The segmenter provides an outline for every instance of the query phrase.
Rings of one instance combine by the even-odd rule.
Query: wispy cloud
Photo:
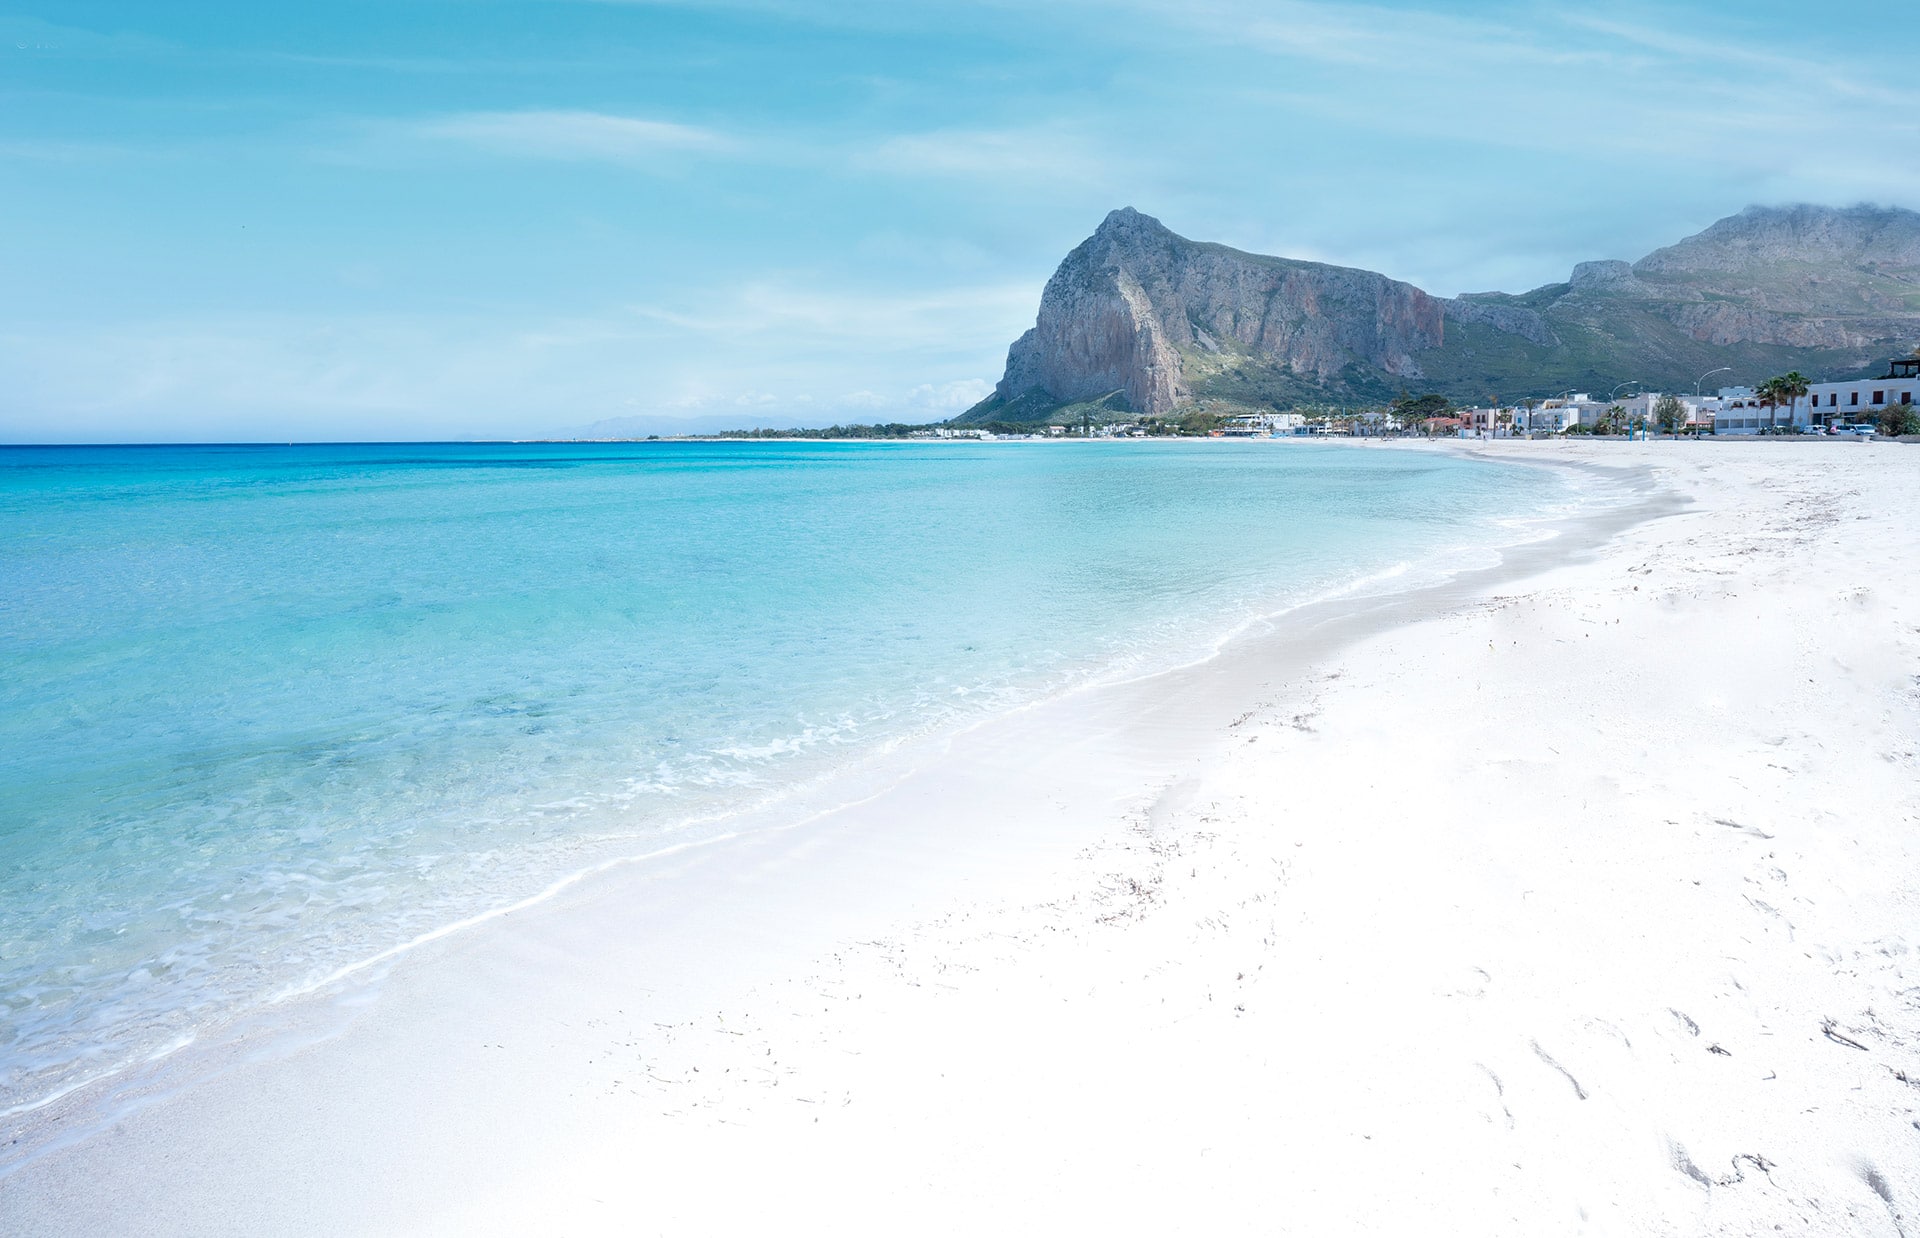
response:
[[[882,139],[868,149],[855,152],[854,162],[864,170],[940,176],[1026,179],[1037,176],[1059,179],[1109,179],[1118,171],[1118,161],[1083,135],[1057,128],[955,129],[903,134]]]
[[[602,162],[632,165],[652,162],[663,154],[725,154],[739,149],[738,141],[714,129],[657,119],[580,110],[469,111],[404,124],[406,135],[428,141],[451,143],[503,155],[541,159]]]
[[[61,25],[30,17],[0,15],[0,47],[10,52],[41,56],[83,56],[93,58],[151,57],[179,52],[180,44],[129,31],[105,33],[81,27]]]
[[[899,179],[958,179],[979,182],[1072,185],[1079,189],[1123,183],[1132,173],[1133,159],[1104,147],[1085,132],[1067,125],[937,130],[888,134],[724,130],[651,117],[585,110],[529,109],[469,112],[365,122],[360,129],[360,153],[388,152],[396,142],[408,146],[422,143],[509,158],[602,164],[644,168],[682,157],[747,159],[822,176],[845,172]]]
[[[1054,262],[1113,206],[1132,203],[1194,237],[1384,271],[1440,292],[1543,284],[1587,257],[1637,257],[1751,201],[1920,201],[1920,168],[1888,154],[1920,145],[1920,88],[1884,66],[1840,62],[1873,15],[1680,0],[1627,0],[1599,11],[1575,0],[1109,0],[637,0],[631,10],[544,3],[451,28],[400,5],[324,30],[268,10],[238,28],[161,5],[134,14],[158,36],[108,34],[0,17],[20,77],[0,130],[0,163],[31,246],[15,311],[0,318],[0,431],[64,418],[133,428],[208,415],[242,436],[270,410],[282,425],[370,435],[401,429],[529,431],[667,409],[890,417],[965,406],[997,375]],[[210,228],[238,203],[276,228]],[[118,305],[152,306],[150,321],[117,322]],[[672,192],[607,192],[623,176]],[[735,12],[665,14],[649,4]],[[513,192],[536,172],[539,195]]]
[[[1361,144],[1390,143],[1413,156],[1450,149],[1461,166],[1508,165],[1497,191],[1553,201],[1560,192],[1574,211],[1605,181],[1619,194],[1716,196],[1721,213],[1745,203],[1721,195],[1830,201],[1920,197],[1920,171],[1885,155],[1920,141],[1920,87],[1890,76],[1828,72],[1817,47],[1780,45],[1778,27],[1766,35],[1736,20],[1674,10],[1654,24],[1552,3],[1494,19],[1425,6],[1398,7],[1290,0],[1094,0],[1144,16],[1163,37],[1228,46],[1287,67],[1267,79],[1286,85],[1224,85],[1217,93],[1241,100],[1251,113],[1285,118],[1307,132],[1348,132]],[[1556,190],[1546,164],[1531,167],[1499,157],[1503,150],[1539,157],[1585,178]]]

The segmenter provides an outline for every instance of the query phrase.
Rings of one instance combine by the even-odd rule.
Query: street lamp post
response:
[[[1731,371],[1734,367],[1728,366],[1722,366],[1704,373],[1696,382],[1696,410],[1697,412],[1701,394],[1701,387],[1705,378],[1719,372]],[[1717,433],[1717,426],[1715,432]]]
[[[1629,385],[1640,385],[1643,380],[1627,380],[1617,384],[1610,390],[1607,399],[1610,406],[1613,401],[1614,395],[1621,387]],[[1632,438],[1631,430],[1628,437]]]

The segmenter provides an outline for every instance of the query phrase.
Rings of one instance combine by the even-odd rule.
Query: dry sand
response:
[[[21,1128],[39,1155],[0,1183],[5,1232],[350,1233],[1126,1232],[1920,1235],[1920,678],[1920,449],[1875,443],[1490,444],[1489,453],[1643,471],[1686,500],[1584,552],[1572,534],[1497,571],[1395,606],[1332,608],[1175,675],[1052,703],[960,737],[842,809],[601,878],[296,1008],[209,1053],[189,1082],[163,1072],[125,1093],[113,1127],[95,1131],[77,1104]]]

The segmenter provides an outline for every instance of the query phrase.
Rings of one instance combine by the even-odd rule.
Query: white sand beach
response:
[[[434,942],[123,1083],[110,1126],[85,1095],[9,1120],[3,1136],[31,1153],[0,1185],[0,1232],[27,1234],[1161,1233],[1915,1235],[1920,1226],[1920,449],[1895,444],[1754,442],[1379,444],[1382,451],[1464,450],[1622,471],[1653,483],[1642,509],[1515,552],[1507,566],[1395,601],[1311,608],[1184,671],[1063,697],[873,768],[853,801],[589,878],[536,905]]]

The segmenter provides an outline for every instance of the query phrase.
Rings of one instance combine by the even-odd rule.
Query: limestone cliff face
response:
[[[1557,343],[1557,339],[1541,313],[1527,307],[1495,302],[1480,302],[1467,299],[1456,299],[1444,302],[1446,317],[1461,322],[1482,323],[1507,334],[1518,336],[1538,345],[1549,346]]]
[[[1727,381],[1755,383],[1791,368],[1833,379],[1867,372],[1920,343],[1920,213],[1895,208],[1794,206],[1749,209],[1640,260],[1580,262],[1568,280],[1521,294],[1476,293],[1445,300],[1373,272],[1252,254],[1183,238],[1131,208],[1115,211],[1065,259],[1046,285],[1034,327],[1014,342],[996,392],[962,419],[1034,421],[1065,404],[1101,400],[1112,410],[1117,392],[1135,413],[1162,415],[1197,397],[1255,408],[1389,399],[1402,390],[1434,391],[1460,398],[1516,398],[1637,381],[1659,388],[1691,387],[1703,373],[1731,366]]]
[[[1811,349],[1857,349],[1867,347],[1875,340],[1897,329],[1893,323],[1880,320],[1801,315],[1718,301],[1678,301],[1664,307],[1667,316],[1695,339],[1718,345],[1752,343]]]
[[[1906,209],[1865,206],[1837,208],[1803,204],[1783,207],[1752,207],[1719,221],[1697,235],[1650,254],[1632,266],[1639,277],[1709,277],[1758,279],[1762,284],[1795,287],[1795,277],[1815,276],[1814,285],[1858,282],[1846,276],[1872,272],[1920,274],[1920,214]]]
[[[995,400],[1004,404],[1038,391],[1060,403],[1094,399],[1119,390],[1135,412],[1163,415],[1190,396],[1182,352],[1244,351],[1312,379],[1327,380],[1354,364],[1408,377],[1420,376],[1417,354],[1442,342],[1443,304],[1415,287],[1366,271],[1254,255],[1181,238],[1153,219],[1128,208],[1112,212],[1092,236],[1068,255],[1045,288],[1035,327],[1013,344]]]
[[[1900,209],[1860,206],[1841,209],[1803,205],[1786,207],[1750,207],[1677,244],[1656,251],[1632,266],[1633,279],[1647,297],[1661,302],[1661,312],[1697,339],[1718,344],[1755,343],[1814,349],[1858,349],[1914,331],[1914,307],[1920,299],[1920,214]]]

